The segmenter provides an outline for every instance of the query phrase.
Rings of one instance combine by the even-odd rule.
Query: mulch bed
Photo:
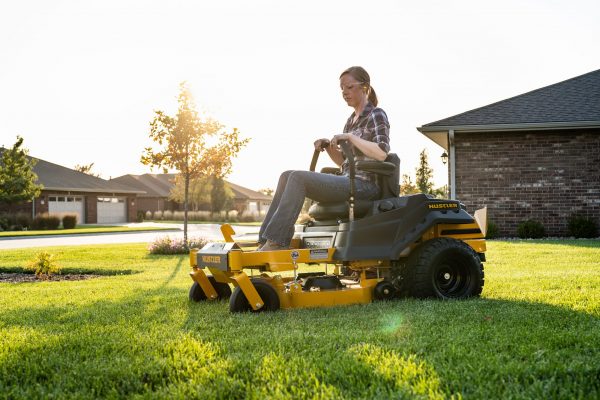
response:
[[[77,281],[91,279],[100,277],[102,275],[84,274],[56,274],[44,279],[42,278],[38,278],[35,274],[15,273],[0,273],[0,283],[13,283],[34,282],[57,281]]]

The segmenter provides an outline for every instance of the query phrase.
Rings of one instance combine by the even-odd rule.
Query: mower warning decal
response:
[[[428,208],[431,209],[456,209],[458,208],[458,204],[456,203],[435,203],[431,204],[428,204]]]
[[[327,259],[328,257],[328,250],[326,249],[311,249],[309,258],[312,260],[320,260]]]

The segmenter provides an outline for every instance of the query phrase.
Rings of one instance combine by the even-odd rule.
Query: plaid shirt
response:
[[[369,102],[355,123],[353,123],[355,115],[354,111],[348,119],[344,127],[343,133],[348,133],[359,137],[365,140],[377,143],[380,148],[386,153],[390,152],[389,139],[389,124],[386,113],[380,108],[376,108]],[[370,181],[376,184],[377,179],[375,174],[356,170],[356,178]],[[356,160],[373,160],[364,155],[358,148],[354,147],[353,150]],[[349,175],[349,170],[347,161],[346,159],[342,165],[342,171],[344,175]]]

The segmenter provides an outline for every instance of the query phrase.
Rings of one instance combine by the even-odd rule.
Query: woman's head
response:
[[[340,76],[340,82],[344,98],[350,106],[354,106],[361,96],[366,96],[369,102],[371,102],[375,107],[379,103],[375,92],[370,83],[370,77],[366,70],[359,66],[354,66],[345,70]]]

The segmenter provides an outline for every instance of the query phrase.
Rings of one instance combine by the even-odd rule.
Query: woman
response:
[[[339,145],[340,140],[348,140],[352,146],[356,159],[373,159],[381,161],[385,160],[389,151],[389,123],[384,111],[377,107],[378,101],[375,92],[370,85],[370,77],[362,67],[356,66],[347,69],[340,76],[340,85],[344,101],[355,110],[347,121],[342,134],[335,135],[330,139],[322,138],[314,142],[315,149],[326,150],[331,159],[342,168],[342,176],[305,171],[286,171],[282,173],[271,205],[259,232],[260,251],[267,251],[287,249],[294,233],[294,226],[306,197],[319,202],[340,202],[348,200],[350,189],[349,168]],[[375,175],[356,170],[355,187],[355,198],[369,200],[378,197],[379,191]]]

